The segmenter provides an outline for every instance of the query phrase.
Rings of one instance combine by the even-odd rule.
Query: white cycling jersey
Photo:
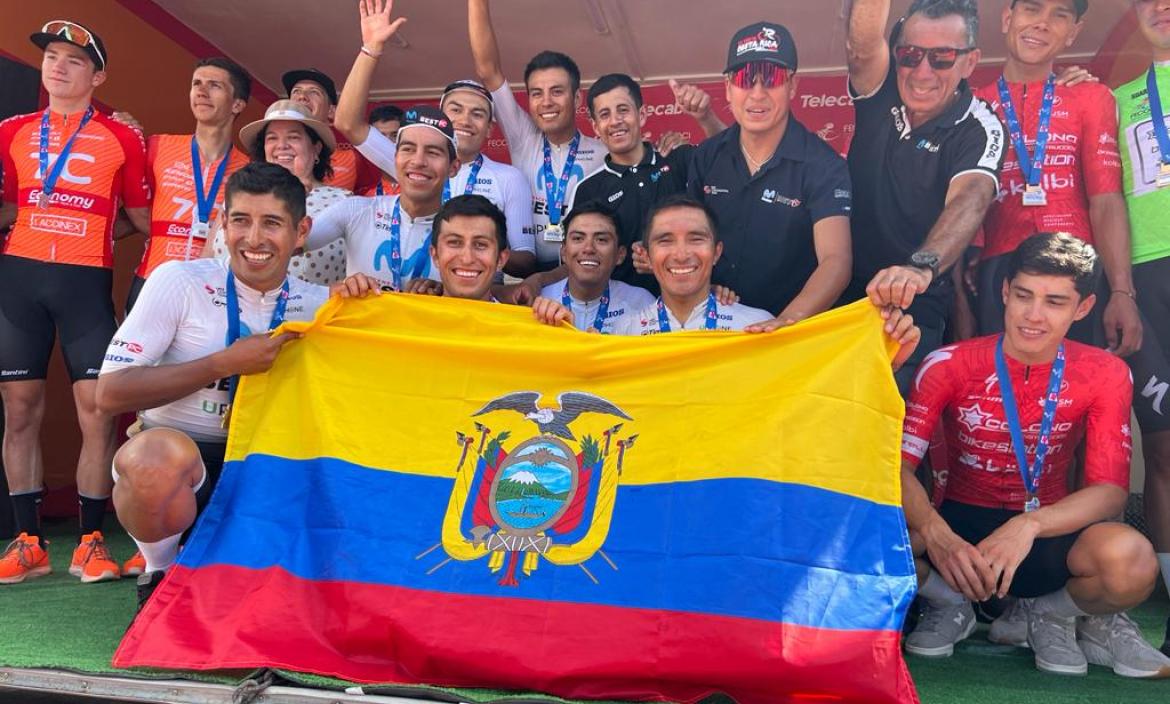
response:
[[[669,330],[662,330],[660,324],[658,299],[640,310],[625,316],[616,323],[614,334],[643,336],[671,332],[702,330],[707,329],[707,300],[700,302],[691,312],[685,321],[680,321],[664,304]],[[716,319],[715,329],[723,331],[739,331],[750,325],[770,320],[774,317],[764,310],[738,304],[727,305],[717,304],[715,309]]]
[[[610,299],[600,333],[605,334],[615,334],[615,327],[620,319],[653,304],[656,299],[652,294],[644,289],[611,279],[609,283]],[[574,324],[579,330],[586,331],[594,329],[601,306],[601,298],[585,301],[581,301],[570,295],[570,308],[574,317]],[[542,289],[541,295],[546,298],[563,303],[568,281],[567,278],[549,285]]]

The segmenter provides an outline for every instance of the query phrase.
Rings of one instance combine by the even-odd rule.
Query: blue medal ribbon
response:
[[[1010,137],[1013,143],[1019,164],[1028,186],[1034,189],[1039,188],[1042,180],[1043,167],[1049,138],[1052,113],[1055,97],[1055,76],[1051,73],[1045,84],[1034,153],[1030,156],[1019,118],[1013,104],[1007,81],[1002,75],[998,81],[998,89]]]
[[[66,142],[50,169],[49,162],[50,124],[50,109],[46,108],[42,117],[39,136],[39,164],[42,181],[42,191],[41,202],[42,206],[46,206],[66,165],[75,141],[78,136],[94,115],[94,109],[91,104],[81,119],[78,128]]]
[[[401,225],[402,221],[400,199],[396,197],[394,203],[390,221],[389,230],[390,267],[393,289],[401,292],[404,277],[403,266],[403,257],[401,251]],[[429,247],[430,236],[429,233],[421,248],[425,256],[418,257],[413,267],[408,273],[410,279],[421,278],[425,273],[430,260],[425,252]]]
[[[706,304],[706,309],[704,319],[704,329],[709,331],[717,329],[718,321],[718,305],[714,293],[709,293]],[[672,332],[667,309],[660,296],[656,302],[659,327],[659,333],[668,333]]]
[[[1155,66],[1151,65],[1147,73],[1147,90],[1151,113],[1153,130],[1159,147],[1161,165],[1165,168],[1170,168],[1170,133],[1167,129],[1158,86]]]
[[[1008,425],[1018,466],[1028,497],[1024,506],[1025,512],[1039,509],[1038,487],[1043,471],[1044,461],[1049,450],[1050,436],[1055,419],[1066,361],[1063,342],[1059,347],[1050,374],[1036,451],[1031,466],[1027,461],[1025,441],[1017,404],[1003,348],[1004,336],[1000,335],[996,348],[996,373],[1002,396],[1005,418]]]
[[[240,306],[236,287],[234,273],[229,269],[227,275],[225,289],[227,321],[227,330],[225,342],[225,347],[229,347],[241,338],[243,328],[240,318]],[[281,291],[275,305],[272,317],[268,327],[269,332],[273,331],[284,322],[290,288],[287,276],[281,286]],[[228,384],[229,404],[233,403],[238,383],[238,376],[232,376]]]
[[[543,172],[547,210],[550,223],[554,226],[559,225],[561,218],[561,207],[566,196],[582,133],[578,131],[570,143],[566,160],[559,179],[553,174],[553,166],[551,144],[546,136],[543,141]]]
[[[479,173],[484,163],[484,158],[481,153],[472,163],[469,172],[467,181],[464,190],[464,195],[472,195],[476,186]]]
[[[594,320],[591,326],[599,333],[603,332],[604,324],[608,314],[610,302],[610,288],[608,283],[602,295],[599,299],[599,306]],[[572,299],[569,292],[568,282],[566,281],[562,297],[562,305],[571,310],[572,303]]]
[[[196,139],[193,135],[191,141],[191,154],[195,188],[198,221],[202,224],[207,225],[225,175],[231,152],[230,146],[219,163],[209,189],[205,194],[201,160]]]

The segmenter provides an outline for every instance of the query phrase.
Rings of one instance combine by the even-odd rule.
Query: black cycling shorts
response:
[[[124,309],[124,315],[128,316],[133,308],[145,284],[145,279],[135,274],[132,280],[129,289]]]
[[[1142,433],[1152,433],[1170,430],[1170,256],[1133,266],[1133,277],[1137,295],[1137,304],[1142,317],[1143,339],[1141,348],[1127,359],[1132,370],[1134,385],[1134,409]]]
[[[112,271],[107,268],[45,262],[11,255],[0,255],[0,382],[45,379],[56,336],[59,334],[63,355],[72,381],[96,379],[111,339],[117,328],[112,300]]]
[[[1068,555],[1079,536],[1078,532],[1053,538],[1036,538],[1031,551],[1017,569],[1009,589],[1011,595],[1022,598],[1032,598],[1054,592],[1064,587],[1072,576],[1067,565]],[[948,500],[943,503],[939,510],[940,515],[957,535],[972,545],[976,545],[1013,517],[1019,515],[1018,511],[988,508]]]

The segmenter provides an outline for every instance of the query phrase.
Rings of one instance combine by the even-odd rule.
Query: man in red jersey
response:
[[[1123,510],[1128,496],[1131,450],[1129,425],[1132,384],[1125,362],[1103,350],[1064,339],[1073,322],[1086,317],[1095,303],[1096,255],[1091,246],[1070,234],[1038,234],[1022,242],[1011,255],[1001,293],[1005,304],[1004,333],[942,348],[925,359],[914,382],[905,418],[902,469],[903,503],[919,572],[924,611],[916,630],[905,639],[908,653],[943,658],[976,628],[972,601],[1018,596],[1027,615],[1026,639],[1039,669],[1059,674],[1085,674],[1090,661],[1128,677],[1170,677],[1170,660],[1149,645],[1123,611],[1142,602],[1152,592],[1159,569],[1151,544],[1131,526],[1108,521]],[[940,420],[950,455],[943,504],[936,511],[914,473]],[[1085,440],[1084,486],[1070,493],[1067,477],[1078,445]]]
[[[1003,307],[1000,292],[1009,255],[1025,239],[1036,232],[1068,232],[1093,245],[1099,253],[1107,285],[1098,288],[1099,306],[1070,330],[1070,339],[1107,348],[1124,357],[1140,347],[1142,328],[1135,301],[1130,262],[1130,234],[1121,184],[1122,168],[1117,139],[1117,109],[1109,88],[1093,81],[1064,86],[1054,75],[1054,60],[1074,42],[1084,24],[1089,0],[1014,0],[1003,10],[1002,23],[1008,55],[1001,77],[975,92],[993,108],[1007,127],[1009,147],[1000,176],[1000,191],[984,222],[985,243],[978,275],[978,319],[981,335],[1003,330]]]
[[[29,39],[44,51],[41,82],[49,96],[48,110],[15,117],[0,124],[0,154],[4,175],[0,230],[12,226],[0,249],[0,388],[5,414],[3,460],[20,534],[0,556],[0,585],[51,572],[38,522],[38,500],[44,474],[38,436],[45,408],[47,366],[57,333],[72,382],[82,440],[76,476],[81,507],[81,536],[69,570],[86,583],[119,577],[119,569],[106,548],[100,531],[111,488],[109,468],[114,448],[114,418],[100,413],[95,402],[96,379],[116,326],[111,298],[113,226],[120,204],[134,227],[145,232],[149,227],[149,189],[145,175],[145,152],[141,134],[94,110],[93,91],[105,81],[108,55],[99,36],[72,21],[51,21]]]

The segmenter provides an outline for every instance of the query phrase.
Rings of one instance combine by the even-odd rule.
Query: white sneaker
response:
[[[1085,675],[1088,671],[1088,663],[1076,640],[1076,617],[1064,617],[1049,613],[1035,599],[1023,599],[1024,605],[1028,613],[1028,644],[1034,653],[1036,666],[1039,670],[1056,674],[1069,675]]]
[[[952,604],[936,606],[924,601],[924,606],[916,628],[905,640],[905,648],[908,653],[924,657],[946,658],[953,654],[955,644],[970,636],[976,627],[975,614],[970,602],[964,601],[960,604]]]
[[[1027,648],[1028,618],[1027,606],[1025,600],[1015,599],[1011,605],[997,618],[991,624],[987,639],[993,643]]]
[[[1124,612],[1108,616],[1095,616],[1080,618],[1077,630],[1078,643],[1088,661],[1093,664],[1112,668],[1115,673],[1123,677],[1157,679],[1170,677],[1170,658],[1157,650],[1144,639],[1135,623]]]

